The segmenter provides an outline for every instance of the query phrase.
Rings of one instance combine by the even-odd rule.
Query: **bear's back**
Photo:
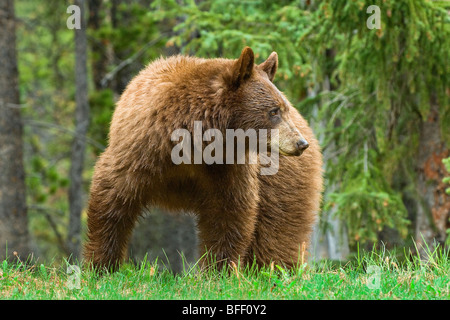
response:
[[[219,91],[213,84],[221,81],[216,81],[231,65],[233,60],[223,59],[206,59],[179,55],[170,57],[157,59],[145,68],[130,82],[118,101],[112,118],[109,139],[109,145],[118,150],[132,149],[135,154],[141,154],[144,144],[152,144],[148,147],[156,149],[165,149],[172,146],[160,142],[171,136],[175,129],[184,129],[193,130],[194,121],[203,121],[206,126],[215,127],[224,126],[216,122],[217,114],[220,110],[215,101]],[[168,149],[160,152],[166,154]]]
[[[190,86],[194,83],[205,82],[222,72],[231,66],[231,62],[232,60],[219,58],[213,59],[206,59],[181,55],[177,55],[166,58],[160,58],[147,65],[131,82],[128,87],[133,87],[133,82],[136,82],[142,85],[157,85],[161,83],[166,83],[179,84],[184,82],[186,86]]]

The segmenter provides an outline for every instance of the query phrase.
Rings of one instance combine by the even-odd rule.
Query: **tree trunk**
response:
[[[97,37],[93,37],[89,39],[90,41],[90,47],[92,55],[91,63],[93,82],[96,90],[103,89],[102,80],[107,73],[108,67],[113,59],[114,55],[110,39],[99,38]],[[91,0],[88,2],[89,10],[89,18],[87,22],[89,28],[95,31],[99,30],[103,22],[103,19],[101,13],[105,11],[102,0]]]
[[[22,137],[23,131],[19,101],[18,71],[16,58],[14,0],[2,0],[0,4],[0,259],[7,257],[11,258],[15,252],[22,257],[22,262],[31,252],[31,245],[28,224],[26,200],[25,176],[23,162],[23,144]]]
[[[442,180],[447,174],[442,159],[449,157],[449,151],[442,139],[439,123],[439,107],[435,97],[432,95],[430,111],[427,119],[422,122],[419,130],[419,145],[417,159],[417,169],[418,174],[417,189],[417,202],[416,233],[415,238],[418,250],[422,258],[427,259],[425,246],[429,246],[431,251],[435,243],[442,243],[445,241],[450,209],[450,201],[449,197],[445,192],[445,185]]]
[[[69,204],[70,210],[69,229],[67,243],[67,247],[73,259],[79,258],[81,251],[81,214],[84,202],[83,200],[82,177],[84,163],[86,143],[86,136],[89,124],[88,84],[87,63],[87,49],[86,26],[84,16],[84,12],[85,0],[76,0],[75,5],[79,6],[81,14],[81,29],[75,29],[75,74],[76,88],[75,135],[71,152],[70,184],[69,191]]]
[[[312,239],[312,258],[317,261],[324,259],[338,260],[341,261],[348,259],[350,252],[346,228],[343,221],[340,221],[335,215],[337,207],[334,207],[327,212],[323,212],[321,215],[322,219],[326,219],[326,230],[321,230],[320,219],[317,221]],[[326,166],[332,164],[333,160],[330,155],[334,153],[336,148],[333,141],[323,152],[324,166],[324,172],[326,172]],[[327,200],[330,194],[339,188],[336,182],[332,184],[325,181],[326,190],[324,191],[323,200],[324,204]],[[322,91],[329,92],[333,89],[330,83],[329,77],[327,74],[322,85]],[[308,91],[308,97],[315,97],[319,89],[319,85],[316,85],[316,87]],[[318,136],[319,144],[323,147],[324,138],[323,135]],[[334,53],[330,51],[326,54],[330,57],[334,59]],[[316,104],[314,111],[317,115],[319,106]],[[316,125],[326,127],[326,123],[319,123]]]

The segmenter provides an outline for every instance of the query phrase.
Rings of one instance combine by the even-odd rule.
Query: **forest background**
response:
[[[370,248],[374,245],[416,251],[425,246],[449,245],[450,221],[450,151],[450,64],[450,2],[417,0],[350,1],[332,0],[269,1],[261,0],[232,1],[130,0],[91,0],[62,1],[4,0],[0,5],[0,258],[32,255],[44,260],[57,260],[61,257],[79,257],[85,233],[85,211],[91,177],[96,159],[106,146],[109,126],[115,103],[127,84],[143,67],[156,58],[180,53],[209,58],[217,57],[236,58],[244,46],[252,46],[259,64],[274,50],[279,54],[279,67],[275,83],[309,122],[319,139],[324,155],[325,184],[324,199],[312,242],[311,258],[318,259],[346,260],[360,248]],[[134,259],[158,259],[174,270],[182,270],[183,258],[192,262],[198,258],[194,219],[186,215],[168,216],[155,207],[141,221],[134,233],[129,256]],[[74,13],[70,5],[77,5],[81,12],[81,27],[72,30]]]

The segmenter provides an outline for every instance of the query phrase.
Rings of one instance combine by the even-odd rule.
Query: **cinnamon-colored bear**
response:
[[[144,208],[155,205],[170,211],[193,212],[197,217],[201,253],[205,264],[211,265],[210,257],[220,265],[232,263],[256,263],[260,266],[273,262],[291,267],[299,262],[302,245],[307,245],[320,203],[322,187],[322,159],[318,143],[307,123],[272,82],[278,65],[278,56],[274,51],[265,62],[255,65],[253,51],[246,46],[238,59],[202,59],[194,57],[178,56],[158,60],[150,64],[132,80],[118,102],[111,123],[108,147],[97,162],[91,187],[88,211],[88,240],[84,249],[85,258],[96,268],[115,268],[124,257],[129,239],[136,221]],[[223,144],[226,144],[227,130],[234,129],[250,130],[277,129],[279,134],[278,141],[268,134],[269,155],[277,146],[280,157],[275,174],[261,174],[263,165],[260,160],[255,164],[249,161],[256,151],[245,146],[246,163],[210,163],[194,161],[190,163],[173,163],[173,149],[180,141],[173,141],[172,136],[177,129],[192,133],[200,122],[202,130],[216,129],[223,133]]]

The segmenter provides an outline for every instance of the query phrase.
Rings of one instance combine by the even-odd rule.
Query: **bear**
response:
[[[256,65],[254,51],[246,46],[237,59],[214,58],[209,59],[180,55],[157,59],[144,68],[127,86],[117,103],[111,121],[107,147],[95,164],[87,210],[87,240],[84,246],[84,258],[96,269],[115,271],[126,255],[127,245],[135,224],[145,208],[157,206],[171,212],[192,212],[196,217],[202,265],[220,268],[229,265],[251,265],[263,266],[274,262],[291,268],[300,262],[300,253],[307,248],[320,205],[322,189],[322,157],[319,144],[307,122],[273,83],[278,66],[278,56],[275,51],[262,63]],[[214,129],[224,133],[225,138],[218,142],[225,144],[228,130],[268,130],[279,133],[277,139],[268,134],[264,142],[268,147],[268,154],[278,154],[278,165],[273,174],[261,174],[264,165],[256,153],[257,161],[250,163],[249,159],[255,159],[255,150],[249,147],[247,139],[244,145],[245,161],[240,163],[208,163],[204,161],[173,163],[173,149],[181,141],[172,139],[173,132],[180,129],[192,134],[199,124],[202,130]]]

